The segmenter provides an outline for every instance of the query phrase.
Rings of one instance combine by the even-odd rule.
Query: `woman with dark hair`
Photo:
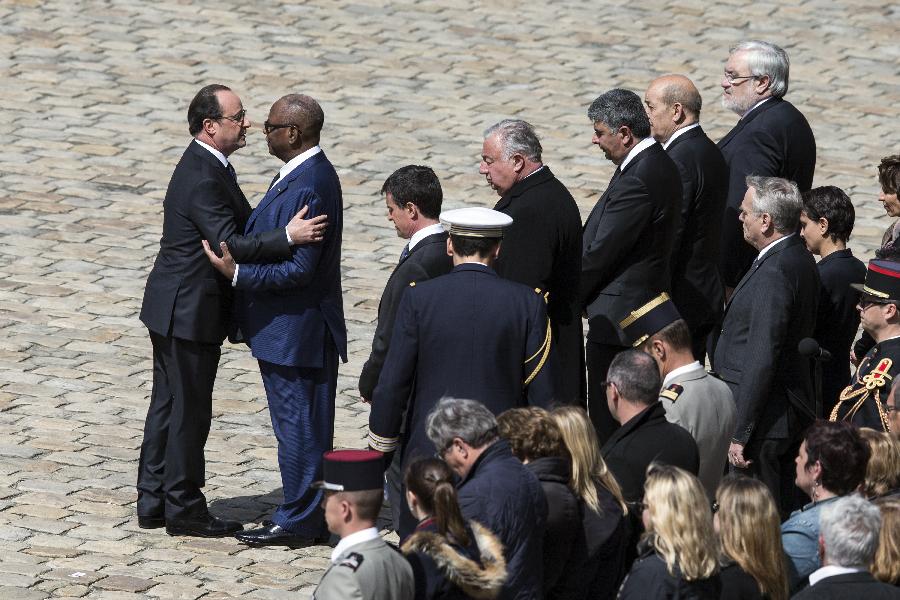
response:
[[[645,532],[639,545],[639,556],[622,585],[618,598],[624,600],[670,599],[719,600],[721,591],[721,581],[718,573],[717,548],[708,496],[698,478],[681,468],[653,462],[647,469],[642,517]]]
[[[558,427],[546,410],[536,407],[524,407],[507,410],[497,417],[499,435],[509,442],[513,453],[539,480],[547,501],[548,511],[543,540],[543,593],[546,600],[579,598],[583,592],[584,575],[587,570],[587,544],[581,522],[578,501],[569,485],[571,474],[571,461]]]
[[[844,191],[834,186],[817,187],[803,193],[803,207],[800,218],[800,234],[810,252],[821,257],[817,264],[821,284],[816,327],[813,336],[833,357],[829,367],[822,372],[823,415],[829,415],[839,396],[850,380],[850,349],[859,326],[860,315],[856,307],[860,294],[850,284],[863,284],[867,268],[846,246],[854,226],[855,212],[852,202]]]
[[[821,566],[818,550],[820,512],[822,507],[838,498],[855,492],[864,480],[870,453],[869,448],[856,427],[846,422],[833,422],[818,420],[806,431],[796,459],[796,484],[812,501],[793,513],[781,526],[783,547],[788,558],[789,581],[792,594],[807,585],[807,577]]]
[[[419,522],[414,533],[407,538],[401,549],[413,567],[415,579],[415,598],[419,600],[476,598],[489,600],[497,597],[506,579],[506,566],[501,542],[488,530],[474,521],[466,523],[459,508],[452,472],[444,462],[435,458],[416,460],[408,466],[404,480],[407,500],[411,513]]]
[[[724,478],[717,490],[713,521],[719,542],[720,579],[722,583],[721,600],[788,600],[787,578],[779,525],[779,513],[769,489],[760,481],[752,478],[732,475]]]

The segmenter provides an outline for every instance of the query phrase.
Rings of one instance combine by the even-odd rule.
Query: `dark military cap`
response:
[[[323,471],[324,479],[313,483],[311,487],[334,491],[357,491],[382,489],[384,482],[383,454],[379,452],[370,450],[334,450],[325,453],[323,457]]]
[[[619,325],[631,343],[633,347],[637,347],[650,337],[677,320],[682,318],[667,293],[664,292],[642,306],[632,311],[628,317],[621,321]]]
[[[859,290],[865,296],[884,301],[891,300],[900,302],[900,263],[883,260],[874,259],[869,261],[864,284],[849,284],[855,289]]]

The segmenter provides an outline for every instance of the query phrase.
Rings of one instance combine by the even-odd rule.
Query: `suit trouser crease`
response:
[[[273,514],[271,521],[290,532],[311,537],[325,534],[324,514],[321,507],[322,491],[311,488],[313,482],[322,479],[322,455],[333,447],[334,413],[337,376],[337,355],[333,345],[325,353],[325,363],[322,368],[308,368],[280,365],[258,360],[267,397],[271,420],[278,445],[278,462],[282,480],[283,502]]]
[[[205,498],[200,490],[205,485],[205,470],[204,447],[208,437],[211,420],[212,394],[221,348],[219,344],[195,342],[149,332],[153,349],[153,385],[150,404],[146,418],[139,462],[137,487],[138,491],[137,513],[142,516],[163,516],[167,519],[183,519],[204,515],[207,510]]]

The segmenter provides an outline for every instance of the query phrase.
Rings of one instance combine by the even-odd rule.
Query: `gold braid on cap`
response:
[[[631,312],[630,315],[619,323],[620,328],[625,329],[633,323],[670,299],[669,295],[665,291],[641,307]]]

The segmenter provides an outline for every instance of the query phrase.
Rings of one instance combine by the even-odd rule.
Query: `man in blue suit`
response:
[[[241,533],[237,539],[250,545],[286,545],[298,548],[325,540],[327,533],[320,503],[322,494],[310,485],[321,478],[321,456],[332,447],[338,356],[346,363],[346,329],[343,316],[340,271],[342,223],[342,195],[337,173],[318,145],[324,114],[317,102],[308,96],[292,94],[279,99],[272,107],[264,127],[270,153],[285,162],[273,184],[247,221],[246,233],[283,226],[301,207],[309,207],[308,216],[327,215],[328,227],[322,242],[293,247],[291,259],[272,264],[235,264],[223,242],[221,259],[206,250],[211,262],[230,279],[237,290],[235,310],[238,325],[259,363],[278,446],[278,456],[285,498],[272,517],[259,528]]]

